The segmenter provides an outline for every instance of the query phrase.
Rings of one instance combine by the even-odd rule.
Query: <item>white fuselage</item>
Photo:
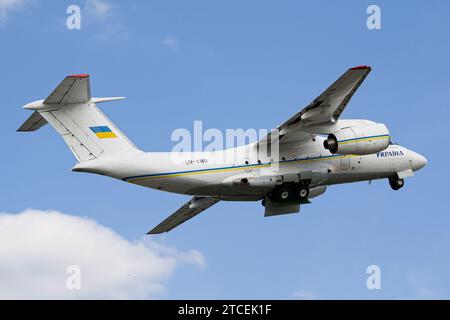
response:
[[[251,144],[236,148],[221,151],[184,153],[158,152],[139,152],[118,156],[101,158],[76,165],[72,170],[102,174],[142,186],[170,192],[191,195],[219,197],[223,200],[259,200],[271,189],[274,185],[248,185],[236,183],[235,181],[257,179],[263,177],[280,177],[286,180],[296,176],[310,179],[310,186],[313,187],[392,177],[395,173],[407,170],[416,171],[425,165],[426,159],[417,153],[398,145],[391,145],[380,153],[366,155],[343,155],[332,154],[323,147],[324,137],[316,136],[312,139],[301,143],[280,144],[279,156],[275,160],[268,156],[258,156],[256,144]]]

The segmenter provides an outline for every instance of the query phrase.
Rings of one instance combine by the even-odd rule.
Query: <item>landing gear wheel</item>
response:
[[[285,186],[280,186],[279,188],[275,189],[272,193],[273,198],[278,201],[283,202],[281,201],[286,201],[290,199],[292,194],[292,190],[289,187]]]
[[[402,179],[400,179],[396,176],[389,178],[389,183],[392,189],[394,190],[398,190],[404,186],[404,180]]]
[[[303,200],[307,199],[309,195],[309,188],[304,186],[300,186],[297,190],[297,195],[298,199]]]

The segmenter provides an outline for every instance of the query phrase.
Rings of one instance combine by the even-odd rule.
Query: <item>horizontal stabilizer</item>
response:
[[[22,132],[26,132],[35,131],[39,129],[48,123],[39,113],[39,112],[36,111],[32,113],[32,114],[20,127],[17,131]]]
[[[97,103],[107,102],[112,101],[123,100],[126,98],[124,97],[107,97],[103,98],[92,98],[90,101],[90,102]]]

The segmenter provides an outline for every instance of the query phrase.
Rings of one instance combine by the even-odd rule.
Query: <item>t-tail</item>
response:
[[[28,132],[37,130],[48,123],[60,134],[74,155],[78,162],[83,162],[106,156],[138,152],[140,150],[97,108],[96,103],[124,99],[123,97],[105,98],[91,98],[89,76],[85,74],[67,76],[46,99],[33,102],[24,106],[25,109],[34,110],[33,114],[27,119],[17,131]]]

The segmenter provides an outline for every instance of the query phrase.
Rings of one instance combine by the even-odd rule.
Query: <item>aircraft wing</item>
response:
[[[302,110],[298,112],[277,128],[281,143],[295,141],[311,137],[311,134],[327,133],[331,133],[330,129],[335,127],[336,123],[353,95],[372,69],[368,66],[360,66],[349,69],[329,87],[321,94]]]
[[[146,234],[158,234],[162,233],[167,232],[197,215],[203,211],[207,209],[219,201],[219,199],[210,197],[199,197],[195,196],[189,201],[180,208],[174,213],[153,229]]]

